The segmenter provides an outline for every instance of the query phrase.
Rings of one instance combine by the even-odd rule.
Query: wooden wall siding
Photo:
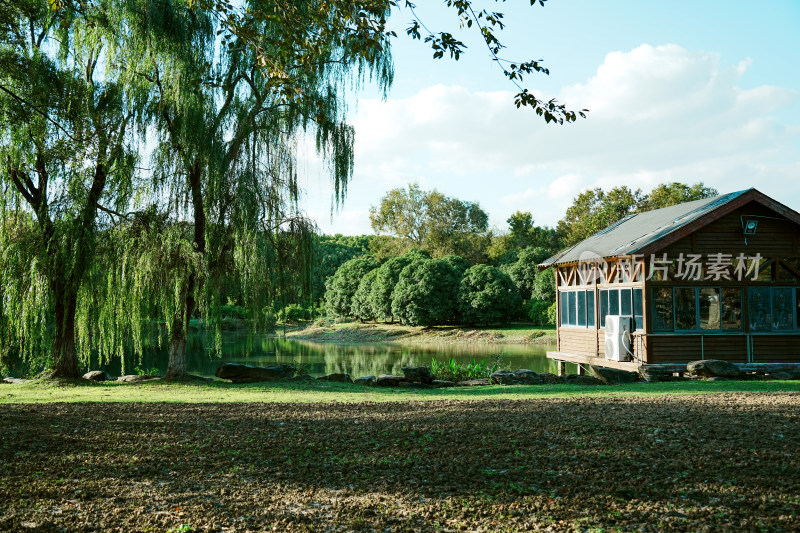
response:
[[[742,335],[738,336],[718,335],[710,335],[703,338],[704,359],[720,359],[734,362],[747,363],[747,337]]]
[[[800,335],[754,335],[752,338],[752,348],[753,362],[800,362]]]
[[[650,357],[648,359],[648,364],[669,363],[686,362],[701,359],[701,348],[700,337],[695,335],[679,335],[681,336],[659,337],[653,336],[649,338]]]
[[[647,363],[668,363],[687,362],[700,359],[719,359],[742,363],[747,362],[747,335],[704,335],[701,347],[700,335],[681,335],[679,336],[649,336],[651,356]],[[753,362],[800,362],[800,335],[751,335]]]
[[[671,257],[684,253],[729,253],[735,255],[741,253],[752,255],[759,253],[764,257],[800,257],[798,246],[799,226],[756,202],[752,202],[744,206],[659,251],[659,254],[666,252]],[[746,219],[749,215],[759,222],[756,235],[748,236],[746,245],[742,227],[742,217]],[[764,218],[757,217],[772,217],[782,219]]]
[[[559,351],[567,353],[589,356],[595,356],[597,353],[597,345],[596,330],[593,328],[585,329],[564,327],[559,329]]]

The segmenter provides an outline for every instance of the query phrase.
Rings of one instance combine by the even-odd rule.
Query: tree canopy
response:
[[[566,245],[574,244],[613,224],[634,213],[666,207],[688,201],[710,197],[719,194],[715,189],[707,187],[701,182],[691,186],[676,182],[668,184],[662,184],[654,188],[650,194],[645,194],[639,189],[633,190],[626,186],[615,187],[606,192],[600,188],[590,189],[579,194],[568,209],[564,217],[558,224],[558,231],[564,234]]]
[[[373,230],[378,234],[387,234],[396,238],[403,252],[415,247],[429,251],[433,257],[441,257],[448,254],[457,254],[473,261],[480,261],[488,239],[488,215],[481,209],[479,204],[445,196],[437,191],[423,191],[417,184],[412,184],[406,189],[401,188],[393,189],[386,193],[381,200],[379,206],[370,208],[370,219]]]
[[[465,272],[459,286],[458,298],[459,312],[462,321],[468,324],[485,325],[506,322],[519,313],[522,301],[518,292],[511,279],[497,268],[486,265],[475,265]]]
[[[353,307],[353,299],[363,278],[371,271],[378,267],[377,263],[370,255],[356,257],[346,262],[338,268],[333,277],[329,278],[325,295],[326,303],[326,310],[336,316],[356,316]]]
[[[110,66],[118,51],[116,40],[104,33],[105,5],[87,5],[78,17],[52,12],[44,2],[23,2],[4,6],[0,20],[0,109],[1,219],[14,220],[14,224],[2,224],[0,278],[3,294],[0,312],[0,344],[5,349],[15,349],[26,358],[40,357],[45,346],[51,345],[51,356],[43,365],[52,368],[55,376],[78,377],[76,320],[89,314],[90,302],[79,295],[96,257],[98,231],[112,222],[109,214],[128,203],[136,190],[136,133],[142,133],[141,110],[136,107],[137,85]],[[77,341],[85,354],[90,343],[108,342],[110,336],[94,326],[95,335],[81,336]],[[47,326],[49,320],[54,327],[52,336]]]
[[[409,264],[402,270],[392,296],[392,312],[403,324],[429,326],[452,322],[455,318],[458,310],[457,299],[461,275],[445,260],[429,259],[418,259]]]

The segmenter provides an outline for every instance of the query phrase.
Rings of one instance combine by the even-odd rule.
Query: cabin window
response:
[[[600,291],[600,323],[601,327],[605,327],[605,317],[608,315],[615,315],[628,316],[634,319],[634,328],[638,330],[644,329],[643,312],[642,289],[638,288],[631,289],[628,288],[624,289],[604,289]]]
[[[595,306],[594,291],[586,291],[578,290],[576,291],[564,291],[560,293],[560,306],[561,326],[595,327]]]
[[[741,330],[742,326],[742,290],[739,288],[722,288],[721,312],[722,322],[722,329],[729,330]]]
[[[721,329],[720,303],[721,305],[720,296],[721,290],[718,288],[707,288],[699,289],[700,330],[717,330]]]
[[[653,331],[673,331],[673,296],[671,288],[653,288],[651,293],[653,304]]]
[[[619,291],[620,297],[620,315],[627,316],[632,316],[632,298],[631,289],[622,289]]]
[[[772,288],[772,306],[773,330],[792,330],[795,326],[793,290],[789,288]]]
[[[632,290],[633,302],[633,314],[635,325],[635,330],[644,330],[643,298],[643,292],[641,288],[636,288]]]
[[[751,331],[770,331],[771,317],[771,291],[769,287],[750,287],[748,295],[749,326]]]
[[[573,292],[568,292],[568,323],[571,325],[577,325],[576,318],[577,313],[576,310],[576,292],[572,291]]]
[[[694,288],[676,288],[674,293],[675,309],[675,330],[693,330],[697,329],[697,304],[695,290]]]
[[[742,330],[742,288],[703,287],[701,288],[674,288],[654,288],[651,293],[653,298],[653,331],[673,331],[702,330],[709,331],[732,330]],[[674,329],[672,314],[674,312]]]
[[[585,291],[580,291],[576,293],[577,297],[577,326],[586,326],[586,295]]]
[[[800,288],[796,289],[795,299],[796,303],[795,314],[796,320],[795,324],[798,329],[800,329]]]
[[[599,291],[600,309],[600,327],[605,327],[605,317],[609,314],[609,310],[608,306],[609,304],[609,300],[608,291],[604,290]]]
[[[749,326],[752,331],[783,331],[799,329],[798,314],[800,314],[800,289],[783,287],[750,287],[748,293],[749,315]]]

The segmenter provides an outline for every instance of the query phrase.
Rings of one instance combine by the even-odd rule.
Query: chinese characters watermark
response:
[[[649,268],[645,269],[645,256],[640,254],[622,257],[608,261],[596,254],[583,252],[576,271],[581,284],[593,284],[604,280],[611,281],[612,278],[623,281],[646,276],[646,280],[667,281],[673,280],[680,281],[729,281],[758,280],[764,259],[759,252],[754,255],[716,253],[710,254],[681,253],[671,259],[666,253],[658,255],[652,253],[649,258]]]

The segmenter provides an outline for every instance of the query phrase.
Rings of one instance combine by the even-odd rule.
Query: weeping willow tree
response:
[[[53,377],[75,377],[79,376],[75,329],[82,285],[95,260],[97,235],[109,221],[107,214],[128,203],[136,187],[135,152],[132,148],[140,114],[133,105],[132,87],[120,82],[108,66],[115,52],[104,37],[105,14],[102,4],[85,4],[81,11],[52,11],[45,2],[26,0],[3,4],[0,16],[0,214],[2,221],[0,228],[0,345],[7,356],[11,351],[29,361],[35,367],[51,367]]]
[[[212,12],[169,0],[129,0],[113,12],[119,51],[120,76],[147,85],[147,97],[142,109],[155,145],[150,159],[149,212],[129,213],[105,236],[109,242],[84,293],[88,304],[81,316],[82,353],[97,349],[102,358],[125,355],[125,339],[133,336],[135,351],[140,353],[146,335],[140,324],[159,317],[166,321],[169,350],[167,380],[186,377],[186,346],[190,319],[200,311],[206,318],[218,313],[221,287],[235,277],[256,324],[265,317],[262,310],[287,290],[283,269],[294,268],[292,289],[310,293],[310,262],[313,224],[299,214],[296,153],[304,135],[313,134],[318,152],[328,161],[336,202],[343,198],[352,173],[354,130],[342,120],[345,113],[344,95],[349,83],[359,84],[374,75],[384,90],[391,83],[392,71],[387,35],[360,22],[364,12],[356,2],[294,2],[288,10],[281,2],[252,2],[253,10],[273,9],[274,17],[251,20],[247,40],[258,39],[259,50],[269,52],[269,59],[257,54],[241,35],[226,31],[227,26]],[[381,15],[369,2],[372,17]],[[107,341],[101,344],[92,340],[99,335]]]

